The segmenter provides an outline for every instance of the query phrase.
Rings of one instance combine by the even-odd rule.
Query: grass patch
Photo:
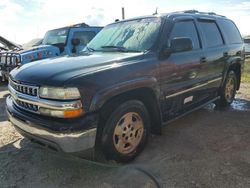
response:
[[[248,57],[245,61],[244,67],[244,71],[242,75],[242,79],[241,77],[242,82],[246,82],[250,83],[250,57]]]

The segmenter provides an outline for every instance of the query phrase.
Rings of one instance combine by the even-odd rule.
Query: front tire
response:
[[[126,162],[130,161],[136,157],[144,148],[148,138],[149,133],[150,121],[149,117],[148,112],[145,106],[141,101],[135,100],[130,100],[120,105],[111,113],[106,122],[105,126],[103,130],[101,143],[102,145],[102,150],[105,156],[109,160],[114,160],[118,162]]]

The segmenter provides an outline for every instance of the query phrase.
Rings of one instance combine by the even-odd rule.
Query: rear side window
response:
[[[73,38],[78,38],[80,41],[80,45],[82,45],[86,46],[95,35],[95,32],[89,31],[78,31],[74,33]]]
[[[223,45],[223,40],[219,30],[215,22],[211,21],[199,21],[199,23],[203,37],[204,43],[205,41],[205,46],[209,48],[218,46]]]
[[[223,31],[223,33],[225,36],[227,40],[227,41],[229,44],[242,43],[242,39],[240,34],[237,28],[233,22],[229,20],[222,20],[224,21],[220,21],[220,27],[222,27]]]
[[[170,40],[174,38],[183,37],[187,37],[191,39],[193,44],[193,49],[199,49],[200,47],[199,41],[196,28],[193,21],[182,21],[184,22],[179,22],[175,23],[175,24],[170,35]]]

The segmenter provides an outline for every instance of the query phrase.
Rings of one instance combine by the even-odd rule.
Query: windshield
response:
[[[63,44],[64,44],[65,46],[66,42],[69,28],[68,30],[68,28],[64,28],[62,29],[58,29],[49,31],[46,33],[42,43],[44,45]]]
[[[87,47],[88,50],[95,51],[116,51],[139,52],[144,51],[150,49],[156,40],[158,35],[161,23],[161,18],[145,18],[143,19],[139,19],[130,21],[115,23],[107,26],[97,34],[95,38],[91,41]]]

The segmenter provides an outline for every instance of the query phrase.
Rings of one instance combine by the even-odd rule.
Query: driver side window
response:
[[[80,45],[86,46],[95,35],[95,32],[89,31],[77,31],[76,33],[75,31],[73,38],[78,38],[80,41]]]
[[[199,39],[197,33],[197,31],[195,25],[193,21],[182,21],[180,22],[176,22],[174,26],[170,35],[170,41],[175,38],[183,37],[187,37],[190,38],[193,44],[193,50],[200,49]]]

